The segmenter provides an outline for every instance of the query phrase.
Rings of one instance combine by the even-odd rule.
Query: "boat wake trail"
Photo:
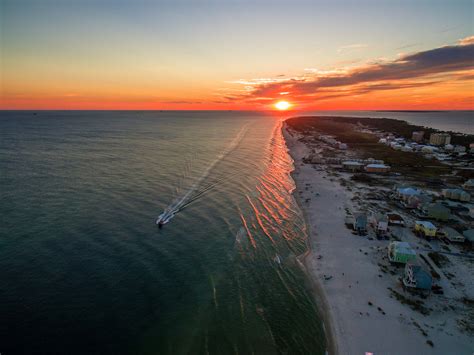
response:
[[[237,148],[248,130],[250,123],[243,126],[235,138],[230,143],[216,158],[206,169],[196,182],[191,187],[185,194],[174,201],[157,217],[156,224],[160,226],[169,222],[175,215],[181,211],[188,205],[194,201],[226,179],[222,178],[212,183],[203,186],[203,183],[215,166]]]

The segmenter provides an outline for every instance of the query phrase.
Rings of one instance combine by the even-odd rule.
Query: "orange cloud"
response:
[[[447,46],[400,56],[399,58],[389,61],[379,61],[361,66],[349,68],[339,68],[327,71],[309,68],[303,76],[286,79],[279,78],[253,79],[246,82],[251,88],[242,95],[237,95],[227,98],[231,100],[258,103],[264,105],[277,99],[281,92],[285,93],[301,106],[321,106],[321,102],[330,100],[335,108],[339,108],[344,103],[343,99],[357,98],[357,107],[372,106],[375,98],[386,101],[378,101],[379,105],[385,105],[387,100],[392,104],[397,101],[381,93],[397,91],[395,99],[401,100],[406,99],[403,103],[407,108],[420,102],[420,95],[432,95],[429,101],[424,100],[425,104],[439,106],[440,101],[432,101],[436,97],[440,97],[441,90],[445,90],[448,83],[453,83],[457,91],[451,92],[449,96],[456,107],[451,108],[473,109],[472,104],[474,69],[474,35],[461,40],[455,45]]]

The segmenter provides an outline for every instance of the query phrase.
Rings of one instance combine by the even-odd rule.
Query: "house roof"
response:
[[[385,221],[385,223],[388,219],[386,215],[382,213],[376,213],[372,214],[371,218],[376,221],[381,222]]]
[[[365,165],[363,164],[358,162],[352,161],[345,161],[341,163],[344,165],[360,166],[361,166]]]
[[[464,186],[474,187],[474,179],[470,179],[464,183]]]
[[[419,201],[422,203],[426,203],[432,201],[432,196],[425,194],[418,194],[420,195],[415,195],[409,196],[409,200],[414,201]]]
[[[462,189],[457,188],[455,189],[444,189],[443,191],[452,193],[467,194],[468,194],[468,192]]]
[[[412,248],[409,243],[405,242],[399,242],[395,241],[391,243],[396,252],[407,254],[416,255],[416,253]]]
[[[428,221],[415,221],[416,224],[422,225],[426,228],[431,229],[436,229],[435,225]]]
[[[461,236],[461,234],[454,229],[448,226],[447,226],[442,229],[442,230],[446,235],[453,236]]]
[[[446,207],[439,203],[434,203],[427,206],[427,207],[430,211],[445,212],[450,212],[450,209]]]
[[[417,283],[417,286],[421,288],[428,288],[431,286],[432,280],[432,276],[420,266],[418,265],[409,264],[407,267],[411,268],[413,272],[413,275]]]
[[[388,219],[393,220],[403,221],[403,219],[399,214],[393,213],[388,213],[387,215]]]
[[[470,242],[474,242],[474,229],[470,229],[463,232],[464,237],[470,241]]]
[[[368,168],[388,168],[390,167],[384,164],[369,164],[365,167]]]
[[[409,187],[405,188],[401,188],[397,189],[398,193],[404,195],[418,195],[422,192],[421,191],[415,188]]]

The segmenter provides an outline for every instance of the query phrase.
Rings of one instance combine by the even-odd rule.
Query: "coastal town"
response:
[[[311,255],[305,263],[309,273],[314,276],[328,307],[326,331],[333,336],[334,353],[413,353],[415,348],[421,354],[446,354],[455,343],[459,354],[470,354],[474,348],[474,281],[472,277],[474,266],[474,144],[468,143],[472,136],[454,137],[466,144],[453,143],[449,132],[432,132],[428,134],[415,126],[409,137],[406,128],[403,135],[398,132],[381,129],[380,122],[373,123],[369,119],[314,117],[298,117],[287,120],[284,133],[295,167],[293,175],[297,188],[295,194],[309,223]],[[389,122],[389,126],[397,126],[398,122]],[[391,341],[397,344],[387,348]],[[363,333],[372,335],[369,339]]]

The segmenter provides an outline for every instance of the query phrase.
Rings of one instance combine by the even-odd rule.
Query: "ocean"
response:
[[[290,175],[293,165],[281,133],[282,118],[268,113],[242,112],[72,111],[1,111],[0,120],[0,353],[5,354],[294,354],[323,354],[326,346],[323,328],[311,286],[301,267],[301,256],[309,249],[304,219],[292,195],[295,185]],[[357,112],[319,112],[330,115],[401,118],[413,123],[473,134],[472,112],[417,113]],[[159,215],[166,224],[160,229],[155,223]]]
[[[295,186],[289,174],[293,168],[281,132],[281,118],[262,113],[240,112],[199,112],[65,111],[13,112],[3,111],[0,115],[0,351],[4,354],[278,354],[324,354],[324,334],[311,288],[297,258],[307,251],[307,235],[302,214],[291,194]],[[167,223],[161,229],[154,223],[163,212]]]

